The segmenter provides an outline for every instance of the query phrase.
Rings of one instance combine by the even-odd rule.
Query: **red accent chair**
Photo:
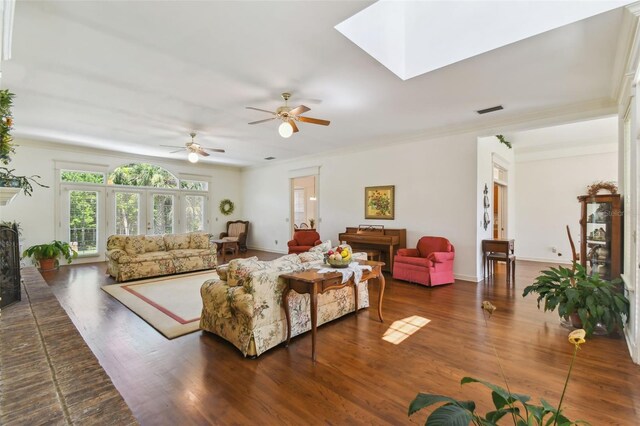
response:
[[[322,243],[319,233],[313,230],[296,229],[293,236],[293,240],[288,242],[289,251],[288,252],[289,254],[307,252],[312,248]]]
[[[453,245],[445,238],[439,237],[424,236],[418,241],[416,249],[399,249],[394,259],[393,278],[421,284],[428,286],[433,286],[454,283],[453,267],[455,252]]]

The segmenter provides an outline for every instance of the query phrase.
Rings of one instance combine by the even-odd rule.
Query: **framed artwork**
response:
[[[383,186],[365,187],[365,219],[386,219],[390,220],[394,219],[395,203],[395,186],[391,185],[389,186]]]

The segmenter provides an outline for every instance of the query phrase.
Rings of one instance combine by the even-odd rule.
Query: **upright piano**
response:
[[[345,232],[339,234],[339,241],[348,243],[354,251],[372,249],[381,251],[381,261],[385,262],[385,266],[383,270],[393,272],[393,262],[395,254],[399,248],[406,248],[406,229],[391,229],[385,228],[381,225],[361,225],[357,227],[347,227]]]

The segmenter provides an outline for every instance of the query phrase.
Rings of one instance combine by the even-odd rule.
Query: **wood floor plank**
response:
[[[557,314],[538,311],[534,297],[522,298],[522,291],[546,265],[532,262],[518,262],[515,286],[506,286],[503,268],[498,268],[496,277],[484,283],[457,282],[453,285],[429,288],[394,280],[388,275],[383,308],[385,323],[378,322],[376,310],[369,308],[321,326],[318,331],[318,363],[311,363],[311,337],[307,334],[294,338],[289,348],[278,346],[256,359],[245,359],[233,345],[209,333],[197,332],[169,341],[99,287],[114,282],[104,274],[105,264],[73,265],[44,275],[59,300],[141,424],[298,424],[397,424],[424,423],[426,412],[407,417],[408,404],[418,392],[440,393],[462,398],[475,398],[483,411],[491,408],[490,395],[479,385],[459,386],[462,376],[471,376],[503,384],[493,347],[498,353],[512,390],[558,403],[573,348],[567,341],[568,331],[560,326]],[[569,418],[589,420],[593,425],[636,425],[640,416],[640,366],[632,363],[624,340],[598,336],[590,339],[581,349],[565,399],[565,413]],[[381,338],[393,323],[415,315],[431,321],[396,345]],[[480,306],[482,300],[490,300],[499,308],[486,324]],[[255,255],[268,260],[281,255],[250,250],[245,256]],[[372,307],[377,304],[377,286],[372,283],[370,290]]]

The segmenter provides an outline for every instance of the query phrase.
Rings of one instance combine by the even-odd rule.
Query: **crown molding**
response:
[[[191,168],[201,171],[216,169],[225,169],[235,171],[239,171],[241,167],[207,163],[199,163],[195,164],[189,163],[185,160],[169,159],[162,157],[121,152],[77,145],[73,145],[57,142],[35,139],[22,138],[18,137],[15,140],[15,144],[18,148],[21,146],[58,151],[87,154],[120,159],[125,159],[133,161],[138,161],[164,165],[184,167],[186,165]]]
[[[612,88],[611,95],[613,99],[619,100],[622,95],[628,90],[629,82],[633,82],[634,66],[633,68],[634,57],[633,52],[637,50],[638,36],[638,13],[640,13],[640,2],[639,2],[624,8],[623,20],[618,40],[612,75]],[[637,13],[633,10],[637,9]]]
[[[608,153],[618,153],[618,143],[604,143],[604,144],[581,146],[559,146],[551,147],[547,145],[534,149],[521,150],[515,152],[515,162],[520,163],[574,157],[593,155],[600,155]]]
[[[353,153],[359,153],[370,149],[421,142],[446,137],[468,135],[472,137],[486,137],[505,132],[529,130],[539,128],[609,116],[617,116],[617,103],[611,98],[602,98],[579,103],[568,104],[539,111],[521,114],[513,114],[509,117],[487,120],[481,124],[453,125],[445,126],[416,134],[397,137],[386,137],[340,149],[340,150],[323,151],[291,159],[272,161],[267,164],[252,165],[243,167],[242,170],[254,170],[279,166],[306,161],[317,161],[318,155],[327,158]]]
[[[636,2],[626,7],[622,29],[617,48],[616,62],[612,77],[614,81],[612,87],[613,87],[612,96],[619,103],[623,103],[630,91],[631,87],[635,84],[640,56],[640,2]]]

